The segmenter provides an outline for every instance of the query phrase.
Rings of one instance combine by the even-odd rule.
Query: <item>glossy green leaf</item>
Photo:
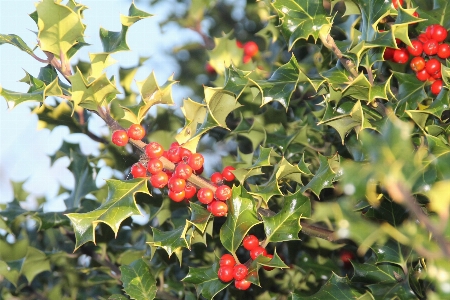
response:
[[[85,28],[81,21],[80,16],[71,9],[52,0],[44,0],[35,5],[38,16],[38,23],[39,31],[38,36],[41,50],[53,53],[56,57],[65,56],[69,49],[77,43],[78,41],[83,40],[83,35]]]
[[[333,182],[336,181],[336,175],[335,171],[339,164],[339,157],[338,155],[328,158],[319,154],[319,158],[320,164],[319,168],[312,179],[311,179],[307,185],[302,188],[302,192],[310,189],[318,197],[320,193],[324,188],[333,188]]]
[[[255,225],[261,222],[257,219],[255,202],[248,192],[241,186],[234,186],[232,190],[232,197],[227,201],[228,209],[227,219],[220,229],[220,240],[224,248],[233,253],[237,250],[248,231]]]
[[[16,47],[32,56],[34,56],[33,50],[30,48],[28,46],[22,39],[22,38],[14,34],[0,34],[0,45],[5,44],[10,44]]]
[[[167,252],[169,257],[174,253],[178,256],[179,253],[182,248],[189,248],[185,237],[186,233],[186,227],[187,226],[183,225],[170,231],[162,231],[152,226],[153,236],[153,242],[149,242],[150,245],[162,248]]]
[[[95,171],[86,157],[74,151],[72,151],[70,156],[71,162],[69,169],[73,173],[75,180],[75,186],[70,195],[65,201],[67,208],[79,207],[81,199],[91,192],[96,190],[97,188],[95,181],[94,172]]]
[[[306,299],[310,300],[311,299],[334,299],[338,300],[345,299],[354,299],[362,295],[357,288],[352,286],[350,280],[346,277],[341,277],[337,275],[333,272],[331,277],[326,284],[322,286],[318,292],[311,296],[300,296],[292,293],[291,299],[293,300]]]
[[[424,89],[426,82],[419,81],[414,75],[395,72],[394,76],[397,80],[399,85],[398,94],[395,96],[398,101],[396,104],[395,112],[401,116],[406,110],[413,110],[417,109],[419,103],[428,98],[427,94],[426,94]]]
[[[355,99],[368,101],[369,103],[374,101],[376,98],[383,99],[388,99],[388,94],[390,81],[390,77],[386,82],[379,84],[371,84],[363,73],[360,73],[358,77],[353,80],[342,92],[342,95],[351,97]]]
[[[131,25],[138,21],[153,16],[141,10],[137,9],[133,2],[130,7],[128,16],[121,15],[121,21],[122,27],[120,32],[109,31],[103,28],[100,28],[100,37],[103,47],[103,51],[106,53],[114,53],[114,52],[130,50],[127,44],[126,39],[126,35],[128,30]]]
[[[296,42],[301,39],[307,40],[311,35],[315,41],[321,36],[325,36],[330,32],[332,23],[331,18],[325,10],[321,1],[316,0],[312,1],[294,0],[275,0],[272,4],[280,19],[281,25],[280,25],[282,34],[288,42],[288,47],[291,51]]]
[[[295,194],[285,196],[284,199],[283,208],[276,215],[268,217],[262,216],[266,238],[266,242],[279,242],[293,240],[298,240],[298,234],[302,227],[300,224],[301,217],[306,218],[310,216],[311,210],[311,205],[308,197],[302,195],[299,189]]]
[[[84,108],[92,110],[96,110],[103,105],[110,101],[112,96],[120,93],[112,82],[107,78],[105,73],[91,82],[88,82],[84,77],[78,68],[77,69],[76,73],[70,77],[72,85],[72,100],[74,104],[74,110],[79,106]]]
[[[201,295],[207,299],[211,299],[218,293],[225,288],[231,284],[229,283],[224,283],[218,279],[217,272],[219,268],[218,261],[216,261],[212,266],[202,267],[189,267],[189,272],[186,276],[182,281],[186,283],[191,283],[196,285],[197,293],[198,296]]]
[[[135,179],[127,181],[114,180],[106,180],[108,188],[108,196],[104,203],[99,208],[87,213],[70,213],[66,215],[71,221],[75,232],[76,240],[75,250],[87,242],[92,241],[95,243],[95,229],[99,222],[107,224],[113,231],[117,235],[121,223],[127,218],[133,215],[140,215],[141,213],[135,202],[135,194],[139,192],[147,194],[150,194],[147,187],[147,179]]]
[[[8,101],[12,101],[16,105],[20,104],[27,101],[36,101],[43,102],[47,96],[56,96],[63,95],[61,87],[60,88],[57,78],[48,85],[38,88],[34,89],[30,92],[24,93],[11,91],[6,89],[3,89],[0,85],[0,95],[4,97]]]
[[[420,5],[417,10],[421,18],[428,20],[418,24],[418,29],[422,31],[428,26],[432,24],[441,24],[446,28],[450,28],[450,7],[446,0],[437,0],[429,3],[430,7],[425,7],[425,5]]]
[[[277,101],[287,109],[291,100],[292,95],[300,82],[312,84],[310,80],[300,69],[295,56],[292,56],[289,62],[288,62],[277,69],[268,80],[257,80],[252,82],[260,91],[263,106],[273,101]]]
[[[209,51],[208,52],[210,58],[209,62],[216,72],[221,75],[225,73],[225,69],[233,65],[236,66],[240,65],[243,57],[243,49],[239,48],[236,44],[236,39],[230,39],[231,32],[219,38],[214,38],[215,48]]]
[[[198,230],[203,233],[205,230],[207,226],[211,216],[211,213],[202,206],[193,202],[190,202],[190,206],[191,216],[190,220],[188,222],[195,226]]]
[[[124,289],[127,295],[131,297],[131,299],[154,299],[156,295],[157,288],[156,284],[156,280],[153,275],[151,270],[143,259],[140,259],[133,262],[129,265],[124,265],[120,266],[121,274],[121,280],[123,284]]]
[[[32,216],[39,224],[39,229],[41,230],[45,230],[62,226],[69,226],[70,224],[70,220],[61,212],[48,212],[44,213],[42,212],[38,212],[40,213],[36,213]]]

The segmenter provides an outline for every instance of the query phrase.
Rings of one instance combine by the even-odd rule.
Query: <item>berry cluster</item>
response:
[[[252,283],[246,280],[247,275],[249,275],[249,271],[247,266],[243,264],[237,264],[235,258],[230,254],[225,254],[220,258],[219,265],[218,274],[218,278],[222,281],[226,283],[235,280],[235,287],[241,290],[245,290],[249,288]],[[243,247],[250,252],[250,256],[252,260],[255,260],[258,256],[262,255],[271,259],[273,258],[273,254],[267,254],[266,249],[260,246],[259,241],[257,237],[253,235],[249,235],[244,238],[242,243]],[[264,266],[264,269],[269,271],[273,269],[273,267]]]
[[[148,160],[133,164],[130,172],[134,178],[150,177],[150,182],[153,187],[161,189],[167,186],[169,198],[176,202],[180,202],[184,200],[188,200],[197,195],[199,202],[207,205],[207,208],[215,217],[226,216],[228,211],[228,207],[225,201],[231,198],[232,191],[230,187],[224,184],[224,181],[232,181],[236,178],[232,172],[235,168],[228,166],[224,168],[222,172],[217,172],[213,173],[210,179],[215,188],[201,187],[197,192],[197,187],[188,180],[192,174],[198,175],[203,172],[204,156],[199,153],[193,153],[189,150],[180,146],[177,142],[173,143],[167,151],[157,142],[151,142],[145,146],[144,150]],[[134,124],[127,130],[117,130],[112,133],[112,142],[119,146],[125,146],[128,142],[129,138],[136,140],[142,139],[145,135],[145,130],[139,124]],[[160,158],[164,157],[175,165],[174,170],[167,170]]]
[[[137,124],[133,124],[127,129],[129,130],[117,130],[113,132],[112,137],[112,141],[115,145],[120,146],[124,146],[128,143],[129,139],[137,140],[141,140],[145,135],[145,130],[141,125]]]
[[[386,48],[384,55],[384,60],[391,60],[397,63],[403,64],[407,63],[410,55],[414,56],[410,62],[410,67],[415,73],[417,78],[422,81],[428,81],[432,83],[431,87],[431,91],[435,96],[441,91],[443,84],[441,70],[441,63],[440,59],[446,59],[450,57],[450,45],[444,42],[447,37],[447,30],[442,26],[438,24],[434,24],[427,27],[425,32],[420,34],[417,38],[411,41],[412,46],[400,47],[402,42],[396,39],[399,49],[390,48]]]

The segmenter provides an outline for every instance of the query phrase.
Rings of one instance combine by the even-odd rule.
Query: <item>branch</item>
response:
[[[426,228],[432,235],[436,241],[445,257],[450,257],[450,246],[449,242],[438,228],[435,227],[427,216],[416,202],[416,200],[410,193],[401,183],[397,182],[387,186],[387,190],[389,194],[393,200],[406,206],[409,210],[413,212],[418,221],[426,227]]]
[[[70,69],[70,64],[68,68],[68,63],[65,59],[63,53],[61,56],[61,61],[60,61],[55,57],[53,53],[46,51],[43,52],[48,56],[48,60],[53,67],[58,70],[61,75],[70,83],[71,83],[70,79],[68,77],[72,75],[72,73]]]
[[[329,33],[326,37],[321,37],[321,40],[323,44],[335,54],[345,68],[349,71],[353,78],[353,79],[357,77],[358,75],[357,69],[353,62],[349,59],[343,56],[342,52],[340,50],[337,46],[334,40]]]

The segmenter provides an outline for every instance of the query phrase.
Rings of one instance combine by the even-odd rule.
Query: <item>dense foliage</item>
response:
[[[84,38],[83,3],[42,0],[30,16],[35,22],[39,48],[48,57],[42,58],[17,35],[0,34],[0,43],[14,46],[44,63],[39,74],[26,74],[22,81],[30,85],[26,94],[0,88],[0,94],[12,107],[27,101],[38,101],[35,111],[41,123],[50,128],[63,124],[73,133],[83,133],[102,143],[99,156],[84,156],[78,145],[65,142],[52,159],[68,156],[76,183],[66,201],[66,212],[29,211],[22,208],[23,195],[18,188],[14,201],[0,208],[0,299],[197,299],[395,299],[446,299],[450,297],[450,140],[449,105],[450,69],[447,30],[450,26],[450,7],[447,0],[424,1],[346,0],[327,1],[305,0],[246,1],[245,15],[238,19],[232,17],[233,6],[226,1],[191,0],[184,15],[174,14],[167,20],[198,32],[205,42],[173,49],[183,71],[175,78],[171,77],[162,85],[156,81],[155,72],[133,86],[134,76],[145,60],[132,68],[119,68],[118,76],[107,77],[105,71],[113,62],[115,52],[130,50],[126,41],[127,30],[135,23],[152,15],[131,4],[128,16],[120,16],[121,32],[100,29],[103,53],[91,53],[87,59],[71,65],[71,57],[86,44]],[[107,164],[125,176],[108,180],[102,189],[95,185],[99,162]],[[88,129],[88,120],[95,113],[110,127],[111,136],[94,136]],[[174,84],[190,87],[194,94],[176,107],[171,91]],[[201,164],[194,163],[193,153],[204,154],[205,166],[218,173],[195,175]],[[204,189],[201,194],[184,195],[186,187]],[[143,214],[149,216],[143,225],[130,217]],[[207,159],[218,155],[222,164],[212,165]]]

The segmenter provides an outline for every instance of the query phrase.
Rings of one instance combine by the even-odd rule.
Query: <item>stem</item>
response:
[[[413,212],[418,221],[426,227],[426,228],[432,235],[436,241],[445,257],[450,257],[450,245],[441,231],[432,224],[430,220],[420,207],[416,202],[416,200],[410,193],[405,186],[398,182],[387,186],[387,190],[389,194],[393,200],[406,206],[409,210]]]
[[[349,71],[353,78],[353,79],[357,77],[358,75],[357,69],[353,62],[349,59],[343,56],[342,52],[340,50],[337,46],[334,40],[329,33],[326,37],[321,37],[321,40],[323,44],[335,54],[345,68]]]

